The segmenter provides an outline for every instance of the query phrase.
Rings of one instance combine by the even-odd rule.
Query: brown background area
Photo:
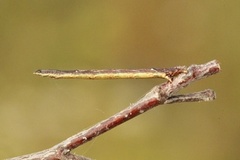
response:
[[[200,81],[188,87],[184,92],[198,91],[207,88],[213,88],[217,93],[217,98],[214,102],[198,103],[188,103],[169,105],[158,107],[124,124],[80,147],[73,152],[99,160],[114,159],[136,159],[141,160],[150,159],[187,160],[238,159],[240,155],[239,149],[240,145],[239,69],[240,33],[240,2],[233,0],[192,1],[188,0],[172,1],[139,1],[133,0],[109,1],[43,0],[0,0],[0,136],[1,140],[0,149],[0,158],[3,159],[42,150],[52,146],[70,136],[121,110],[137,100],[155,85],[163,82],[163,80],[105,80],[101,81],[79,80],[56,80],[38,77],[31,73],[38,69],[92,69],[115,68],[136,68],[169,67],[179,65],[201,64],[214,59],[220,60],[222,69],[221,73],[208,79]]]

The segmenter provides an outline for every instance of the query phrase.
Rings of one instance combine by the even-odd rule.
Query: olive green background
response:
[[[186,93],[212,88],[217,92],[217,99],[211,102],[174,104],[157,107],[118,127],[96,138],[72,152],[99,160],[126,159],[134,159],[143,160],[147,159],[188,160],[212,160],[239,159],[240,141],[239,71],[240,37],[240,1],[232,0],[227,1],[223,0],[202,1],[181,0],[139,1],[135,0],[109,1],[45,0],[0,0],[0,139],[0,158],[3,159],[39,151],[50,147],[78,132],[85,129],[125,108],[130,104],[135,102],[154,86],[165,81],[163,80],[57,80],[39,77],[31,73],[38,69],[86,69],[170,67],[180,65],[202,64],[214,59],[220,60],[222,69],[220,73],[206,79],[193,84],[181,92]]]

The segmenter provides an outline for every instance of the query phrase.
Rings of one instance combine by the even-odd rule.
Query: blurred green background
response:
[[[165,81],[163,80],[76,80],[57,80],[39,77],[32,74],[36,69],[86,69],[170,67],[180,65],[200,64],[215,59],[220,61],[222,70],[219,74],[193,84],[182,92],[191,92],[211,88],[217,92],[217,99],[211,102],[172,104],[158,107],[102,135],[73,151],[75,153],[100,160],[113,159],[136,159],[140,160],[151,159],[186,160],[239,159],[240,139],[239,75],[240,41],[240,1],[232,0],[193,1],[189,0],[171,1],[166,0],[154,1],[143,1],[131,0],[114,1],[38,0],[0,0],[0,124],[1,128],[0,133],[1,140],[0,151],[0,158],[3,159],[39,151],[50,147],[78,132],[85,129],[125,108],[131,103],[135,102],[154,86]]]

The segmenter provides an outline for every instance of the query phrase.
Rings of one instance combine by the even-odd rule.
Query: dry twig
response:
[[[154,87],[142,98],[138,101],[122,111],[114,115],[107,119],[100,122],[86,130],[83,131],[75,135],[56,145],[49,149],[27,155],[22,156],[8,159],[9,160],[66,160],[70,159],[73,160],[91,160],[85,157],[76,155],[71,153],[72,150],[85,143],[89,141],[103,133],[145,112],[150,109],[159,105],[166,104],[176,103],[181,102],[191,102],[208,101],[215,100],[216,96],[214,91],[209,89],[202,91],[189,94],[185,95],[175,95],[178,91],[184,88],[193,82],[207,77],[217,73],[220,71],[220,66],[216,59],[205,64],[199,65],[192,65],[187,68],[187,73],[182,73],[173,78],[172,82],[169,81]]]

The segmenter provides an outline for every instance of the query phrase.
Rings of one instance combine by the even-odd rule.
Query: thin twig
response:
[[[169,81],[162,84],[154,87],[142,98],[138,101],[122,111],[114,115],[107,119],[100,122],[86,130],[83,131],[75,135],[56,145],[49,149],[39,152],[24,156],[13,158],[8,160],[27,160],[34,159],[38,160],[42,159],[47,160],[64,159],[68,159],[83,160],[88,158],[83,157],[75,155],[70,153],[70,151],[87,142],[107,131],[145,112],[152,108],[162,104],[168,104],[180,102],[189,102],[210,101],[216,98],[215,92],[211,90],[207,90],[193,93],[185,95],[175,95],[178,91],[184,88],[193,82],[207,77],[217,73],[220,71],[220,66],[216,59],[205,64],[199,65],[192,65],[187,68],[187,73],[183,73],[173,78],[172,82]]]
[[[165,104],[177,103],[184,102],[192,102],[209,101],[214,100],[216,97],[216,95],[214,91],[210,89],[208,89],[203,91],[202,91],[189,94],[183,95],[175,95],[174,97],[174,95],[168,98],[165,102]]]

